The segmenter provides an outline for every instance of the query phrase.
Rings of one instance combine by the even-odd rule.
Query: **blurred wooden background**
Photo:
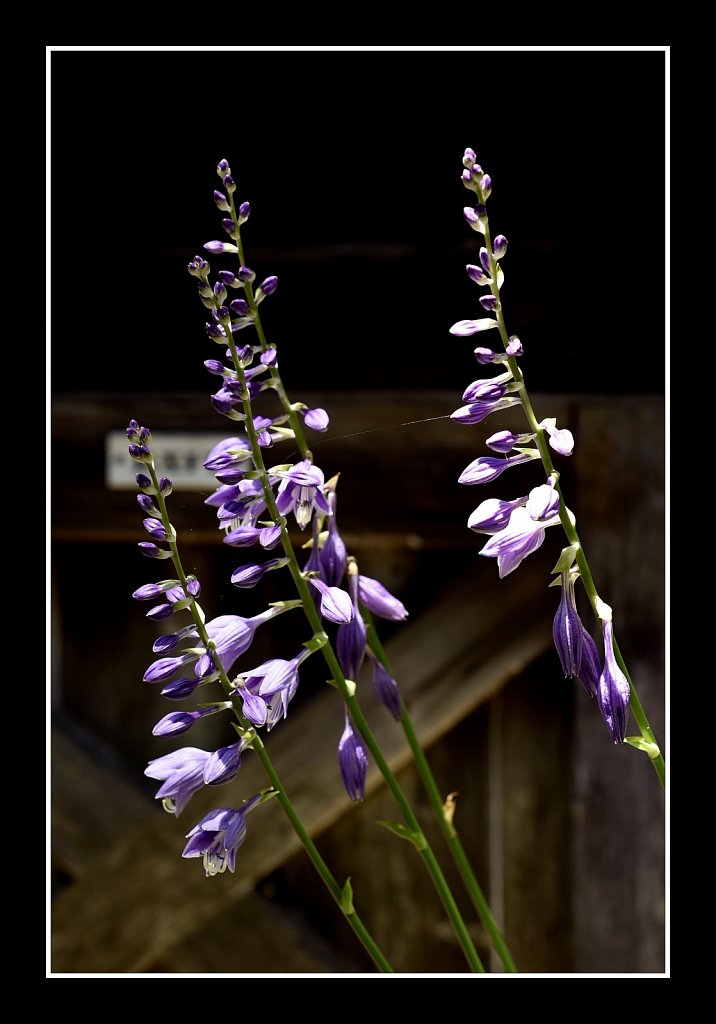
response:
[[[412,611],[408,623],[381,631],[443,792],[459,791],[455,821],[521,970],[533,972],[660,972],[664,966],[663,798],[646,757],[626,747],[614,748],[594,703],[561,673],[550,635],[557,595],[546,588],[562,539],[549,530],[543,549],[502,582],[493,561],[477,557],[483,541],[464,527],[470,511],[487,495],[514,496],[539,483],[534,467],[520,467],[487,487],[460,488],[456,478],[497,425],[466,428],[441,420],[400,428],[396,424],[448,414],[457,404],[454,393],[335,392],[297,396],[331,411],[331,429],[314,452],[327,477],[343,469],[339,490],[340,529],[365,574],[379,577]],[[249,795],[264,784],[250,753],[232,786],[197,795],[177,822],[151,799],[155,785],[141,775],[147,761],[179,746],[228,743],[226,722],[211,718],[174,742],[153,739],[150,728],[170,707],[142,680],[155,630],[129,595],[157,574],[135,549],[143,533],[134,495],[104,487],[104,437],[134,416],[155,430],[221,431],[205,396],[88,394],[58,396],[53,406],[53,970],[60,972],[349,972],[371,968],[319,883],[276,804],[252,813],[235,874],[206,879],[199,863],[180,860],[184,835],[206,810]],[[663,695],[664,614],[663,403],[658,397],[532,396],[539,416],[555,415],[573,430],[578,444],[562,475],[601,593],[613,608],[619,640],[657,735],[664,740]],[[373,773],[365,803],[355,807],[342,792],[335,754],[343,717],[335,692],[324,685],[314,658],[288,719],[269,734],[268,748],[337,878],[351,875],[358,908],[400,972],[462,972],[464,964],[418,857],[374,822],[396,814]],[[207,614],[251,614],[288,593],[281,574],[269,574],[261,590],[237,592],[227,581],[240,556],[220,544],[213,515],[197,494],[178,492],[169,507],[188,566],[202,579]],[[363,681],[370,718],[429,830],[431,818],[397,728],[373,699]],[[286,616],[258,637],[242,665],[257,663],[277,649],[290,656],[305,637],[299,617]],[[489,957],[478,921],[462,901],[481,950]]]

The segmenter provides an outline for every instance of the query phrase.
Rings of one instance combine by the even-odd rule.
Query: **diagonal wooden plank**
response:
[[[54,906],[53,970],[57,972],[140,972],[160,958],[164,950],[189,935],[248,892],[299,848],[298,842],[276,804],[258,809],[249,820],[249,835],[239,857],[236,875],[205,879],[198,864],[180,860],[181,837],[206,810],[237,799],[225,790],[198,793],[179,825],[157,811],[150,824],[132,827],[88,868],[84,878],[59,896]],[[435,741],[540,655],[551,643],[550,616],[544,613],[545,562],[498,583],[493,562],[472,570],[427,612],[402,630],[387,648],[424,744]],[[342,707],[334,692],[328,688],[279,726],[269,737],[270,753],[308,830],[316,836],[352,808],[342,789],[336,761],[336,743],[342,727]],[[410,756],[401,733],[364,687],[366,708],[386,756],[395,769],[407,763]],[[247,756],[238,779],[244,797],[266,785],[258,761]],[[366,786],[370,792],[381,784],[380,776],[371,768]]]

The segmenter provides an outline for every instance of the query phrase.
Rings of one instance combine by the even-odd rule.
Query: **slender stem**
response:
[[[293,431],[298,446],[304,459],[311,458],[311,453],[306,441],[299,416],[293,408],[285,390],[278,368],[274,365],[269,368],[269,374],[271,378],[273,387],[277,394]],[[256,301],[252,282],[246,282],[245,287],[246,298],[250,308],[261,347],[264,352],[268,349],[268,344],[262,323],[258,305]],[[239,223],[233,194],[229,194],[229,200],[232,218],[236,226],[236,240],[240,264],[245,266],[245,260],[244,249],[241,237]]]
[[[415,837],[414,844],[421,855],[450,919],[471,970],[476,973],[484,973],[484,969],[462,917],[438,862],[425,838],[409,803],[381,750],[355,697],[348,686],[343,672],[330,642],[326,642],[321,649],[332,677],[357,727],[404,816],[407,825]],[[237,375],[242,385],[241,397],[246,428],[251,447],[255,467],[262,482],[264,497],[270,518],[281,529],[281,543],[288,562],[288,567],[302,603],[305,615],[315,635],[323,633],[323,626],[298,562],[288,531],[286,518],[279,512],[258,440],[245,373],[240,361],[230,329],[230,319],[223,322]]]
[[[522,384],[519,394],[521,405],[530,427],[530,431],[534,433],[537,446],[547,476],[554,474],[557,481],[554,485],[560,496],[559,517],[569,543],[576,546],[576,557],[585,591],[595,613],[599,618],[598,595],[589,564],[576,528],[569,518],[558,481],[559,474],[555,471],[544,430],[540,426],[532,407],[522,373],[514,356],[509,356],[507,362],[515,381]],[[658,755],[650,758],[663,788],[665,781],[665,767],[663,757],[616,642],[614,642],[615,657],[628,680],[631,692],[631,709],[642,736],[658,750]],[[509,340],[500,299],[500,292],[497,280],[497,265],[493,253],[489,225],[485,215],[484,224],[485,243],[489,259],[491,280],[490,291],[497,301],[496,316],[499,333],[506,350]]]
[[[516,973],[517,969],[476,877],[452,820],[446,816],[441,795],[425,754],[421,746],[406,706],[402,702],[401,724],[415,760],[417,769],[433,809],[443,836],[449,848],[476,911],[507,973]],[[364,608],[363,617],[366,624],[368,642],[374,653],[392,677],[393,673],[370,612]]]
[[[251,743],[273,787],[278,794],[277,798],[316,870],[346,918],[350,926],[381,973],[393,973],[392,967],[352,906],[343,907],[342,890],[304,827],[293,805],[260,737],[242,715],[237,694],[217,656],[212,660],[219,672],[219,679],[223,688],[229,697],[234,711],[241,727],[254,733]],[[169,519],[165,498],[162,494],[154,467],[151,462],[147,467],[154,486],[163,524],[168,536],[174,567],[183,589],[187,593],[187,577],[182,564],[174,531]],[[189,606],[197,633],[208,652],[215,649],[196,604],[193,600]]]

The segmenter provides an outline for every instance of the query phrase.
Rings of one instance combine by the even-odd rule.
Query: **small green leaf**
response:
[[[353,902],[353,894],[350,875],[342,888],[340,901],[341,909],[346,916],[349,916],[355,913]]]
[[[641,750],[647,754],[651,760],[656,760],[660,755],[660,750],[657,744],[646,740],[640,736],[626,737],[625,742],[637,749]]]
[[[392,832],[399,837],[413,844],[419,851],[426,849],[427,845],[425,838],[420,832],[415,832],[403,824],[386,820],[378,820],[377,823]]]
[[[579,546],[576,544],[572,544],[562,550],[559,558],[551,573],[560,573],[568,571],[571,567],[576,557],[577,551]]]

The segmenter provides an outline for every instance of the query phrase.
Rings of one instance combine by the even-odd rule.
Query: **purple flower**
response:
[[[468,465],[459,478],[459,483],[471,485],[490,482],[498,477],[506,470],[512,466],[527,462],[540,454],[535,450],[529,450],[521,454],[504,459],[492,457],[480,457]]]
[[[216,655],[224,671],[229,672],[234,663],[251,645],[256,629],[275,615],[279,609],[271,608],[264,612],[247,619],[236,615],[226,615],[220,616],[206,623],[206,631],[216,647]],[[195,667],[196,674],[201,677],[215,671],[215,665],[212,655],[204,653],[199,659]]]
[[[268,296],[272,294],[276,291],[278,284],[278,280],[277,276],[273,275],[266,278],[259,287],[264,296]]]
[[[372,613],[382,618],[393,621],[404,621],[408,616],[408,612],[404,605],[395,597],[377,580],[361,575],[358,579],[358,592],[361,603]]]
[[[309,651],[305,649],[290,661],[282,659],[271,659],[243,675],[243,686],[238,689],[244,701],[244,713],[246,713],[247,701],[250,709],[262,721],[256,721],[248,715],[251,721],[258,725],[265,724],[269,732],[277,722],[286,717],[288,706],[297,689],[299,680],[298,672],[300,665],[309,655]]]
[[[602,619],[605,656],[604,666],[598,683],[597,697],[602,715],[615,744],[624,742],[629,717],[630,689],[628,681],[617,664],[613,648],[613,629],[611,619]]]
[[[494,318],[484,318],[479,320],[463,320],[456,323],[450,328],[450,333],[456,336],[465,337],[499,326]]]
[[[318,562],[320,577],[328,586],[338,587],[342,581],[346,569],[347,555],[346,546],[338,531],[336,519],[336,496],[335,491],[330,491],[327,495],[327,499],[333,512],[332,516],[328,521],[328,535],[324,544],[319,553]]]
[[[219,240],[212,240],[203,246],[204,249],[214,254],[220,254],[225,253],[238,254],[238,249],[236,245],[231,243],[227,243]]]
[[[194,747],[184,748],[150,761],[144,775],[164,782],[154,797],[162,800],[166,810],[178,816],[182,811],[194,793],[207,784],[219,784],[227,782],[234,778],[240,767],[241,741],[211,753]]]
[[[169,678],[176,670],[184,666],[197,660],[198,655],[194,652],[188,652],[177,657],[162,658],[152,663],[145,672],[143,679],[145,682],[154,683],[162,682]]]
[[[346,678],[356,680],[364,659],[366,643],[366,627],[358,608],[358,577],[354,571],[349,578],[349,589],[353,607],[353,615],[350,622],[340,625],[337,632],[336,645],[336,651],[339,662]],[[355,563],[351,563],[351,568],[355,571]]]
[[[462,396],[463,401],[467,402],[478,401],[494,402],[503,397],[506,390],[504,375],[491,379],[479,379],[471,383],[465,390]]]
[[[470,279],[479,285],[486,285],[490,283],[491,279],[484,271],[481,267],[474,265],[466,265],[466,271]]]
[[[596,645],[590,633],[582,625],[582,651],[581,664],[577,676],[587,692],[592,697],[596,696],[601,672],[601,667]]]
[[[340,624],[351,622],[353,615],[353,606],[349,594],[337,587],[328,587],[321,579],[310,578],[309,582],[321,593],[320,610],[321,615],[329,621]]]
[[[368,758],[360,735],[353,726],[347,711],[345,717],[345,726],[339,742],[338,755],[340,769],[345,789],[351,800],[360,802],[365,796],[365,784],[368,765]]]
[[[561,574],[562,585],[559,606],[553,622],[553,638],[565,677],[578,677],[581,669],[584,629],[576,609],[573,584],[570,578],[570,574],[567,570]]]
[[[546,483],[531,490],[526,505],[527,512],[533,520],[542,520],[559,515],[559,492],[555,489],[553,480],[551,476]]]
[[[154,727],[152,731],[153,735],[160,737],[178,735],[188,731],[198,719],[222,709],[224,705],[220,707],[213,705],[193,711],[172,712],[163,717]]]
[[[250,564],[241,566],[235,570],[231,577],[231,582],[236,586],[243,589],[252,588],[259,582],[266,572],[285,566],[288,562],[288,558],[274,558],[262,564]]]
[[[281,539],[281,527],[275,525],[273,526],[267,526],[262,529],[259,538],[260,545],[266,550],[271,550],[277,546]]]
[[[494,451],[506,454],[512,450],[517,445],[523,445],[530,442],[534,438],[533,434],[527,433],[515,434],[507,430],[503,430],[491,435],[485,442],[487,446]]]
[[[508,344],[506,348],[506,352],[508,356],[517,357],[523,355],[523,346],[518,336],[511,336],[508,341]]]
[[[498,499],[486,499],[476,508],[469,518],[467,526],[476,532],[482,532],[491,534],[498,533],[508,525],[510,517],[513,511],[527,502],[527,495],[512,501],[505,501]]]
[[[235,743],[218,749],[211,754],[204,766],[203,780],[206,785],[220,785],[231,781],[239,771],[241,764],[241,754],[243,747],[243,739]]]
[[[167,684],[161,691],[161,695],[171,700],[181,700],[191,695],[200,684],[201,680],[194,677],[187,677],[174,680]]]
[[[331,515],[332,511],[323,492],[324,482],[324,474],[319,468],[305,460],[298,463],[286,472],[276,474],[283,478],[278,491],[276,502],[279,511],[283,514],[293,511],[299,528],[304,530],[310,521],[314,509],[325,515]]]
[[[329,423],[329,417],[326,411],[320,407],[313,409],[307,409],[304,414],[304,423],[310,428],[319,432],[324,432],[328,429]]]
[[[378,699],[394,718],[397,722],[401,720],[402,714],[402,704],[397,682],[377,659],[373,661],[372,683],[374,691]]]
[[[540,547],[544,539],[544,531],[546,527],[558,523],[559,519],[555,517],[545,522],[536,521],[530,516],[525,507],[519,506],[512,513],[507,527],[498,533],[494,534],[479,553],[484,556],[497,558],[499,576],[502,578],[518,567],[523,559]]]
[[[574,439],[572,433],[567,429],[557,429],[556,424],[556,418],[544,419],[540,425],[549,434],[549,444],[557,453],[567,456],[571,455],[574,447]]]
[[[209,812],[187,835],[188,841],[182,854],[184,858],[202,857],[207,878],[227,870],[234,873],[236,853],[246,838],[245,814],[261,800],[261,795],[256,795],[246,802],[240,810],[222,808]]]
[[[178,816],[182,811],[194,793],[204,786],[204,769],[211,756],[210,752],[191,747],[186,747],[150,761],[144,773],[147,777],[163,781],[154,798],[162,799],[165,810]]]
[[[233,547],[249,547],[257,544],[263,531],[262,528],[245,525],[247,526],[240,526],[233,530],[229,530],[223,539],[223,543]]]
[[[230,437],[224,439],[212,448],[208,454],[203,464],[204,468],[212,472],[232,467],[242,466],[246,463],[250,463],[252,457],[248,437]]]
[[[471,425],[481,422],[494,412],[512,407],[519,404],[519,398],[509,397],[490,401],[479,401],[471,403],[454,411],[450,417],[453,421],[466,425]]]
[[[507,249],[508,241],[504,235],[498,234],[493,241],[493,255],[496,261],[500,259],[505,255]]]

